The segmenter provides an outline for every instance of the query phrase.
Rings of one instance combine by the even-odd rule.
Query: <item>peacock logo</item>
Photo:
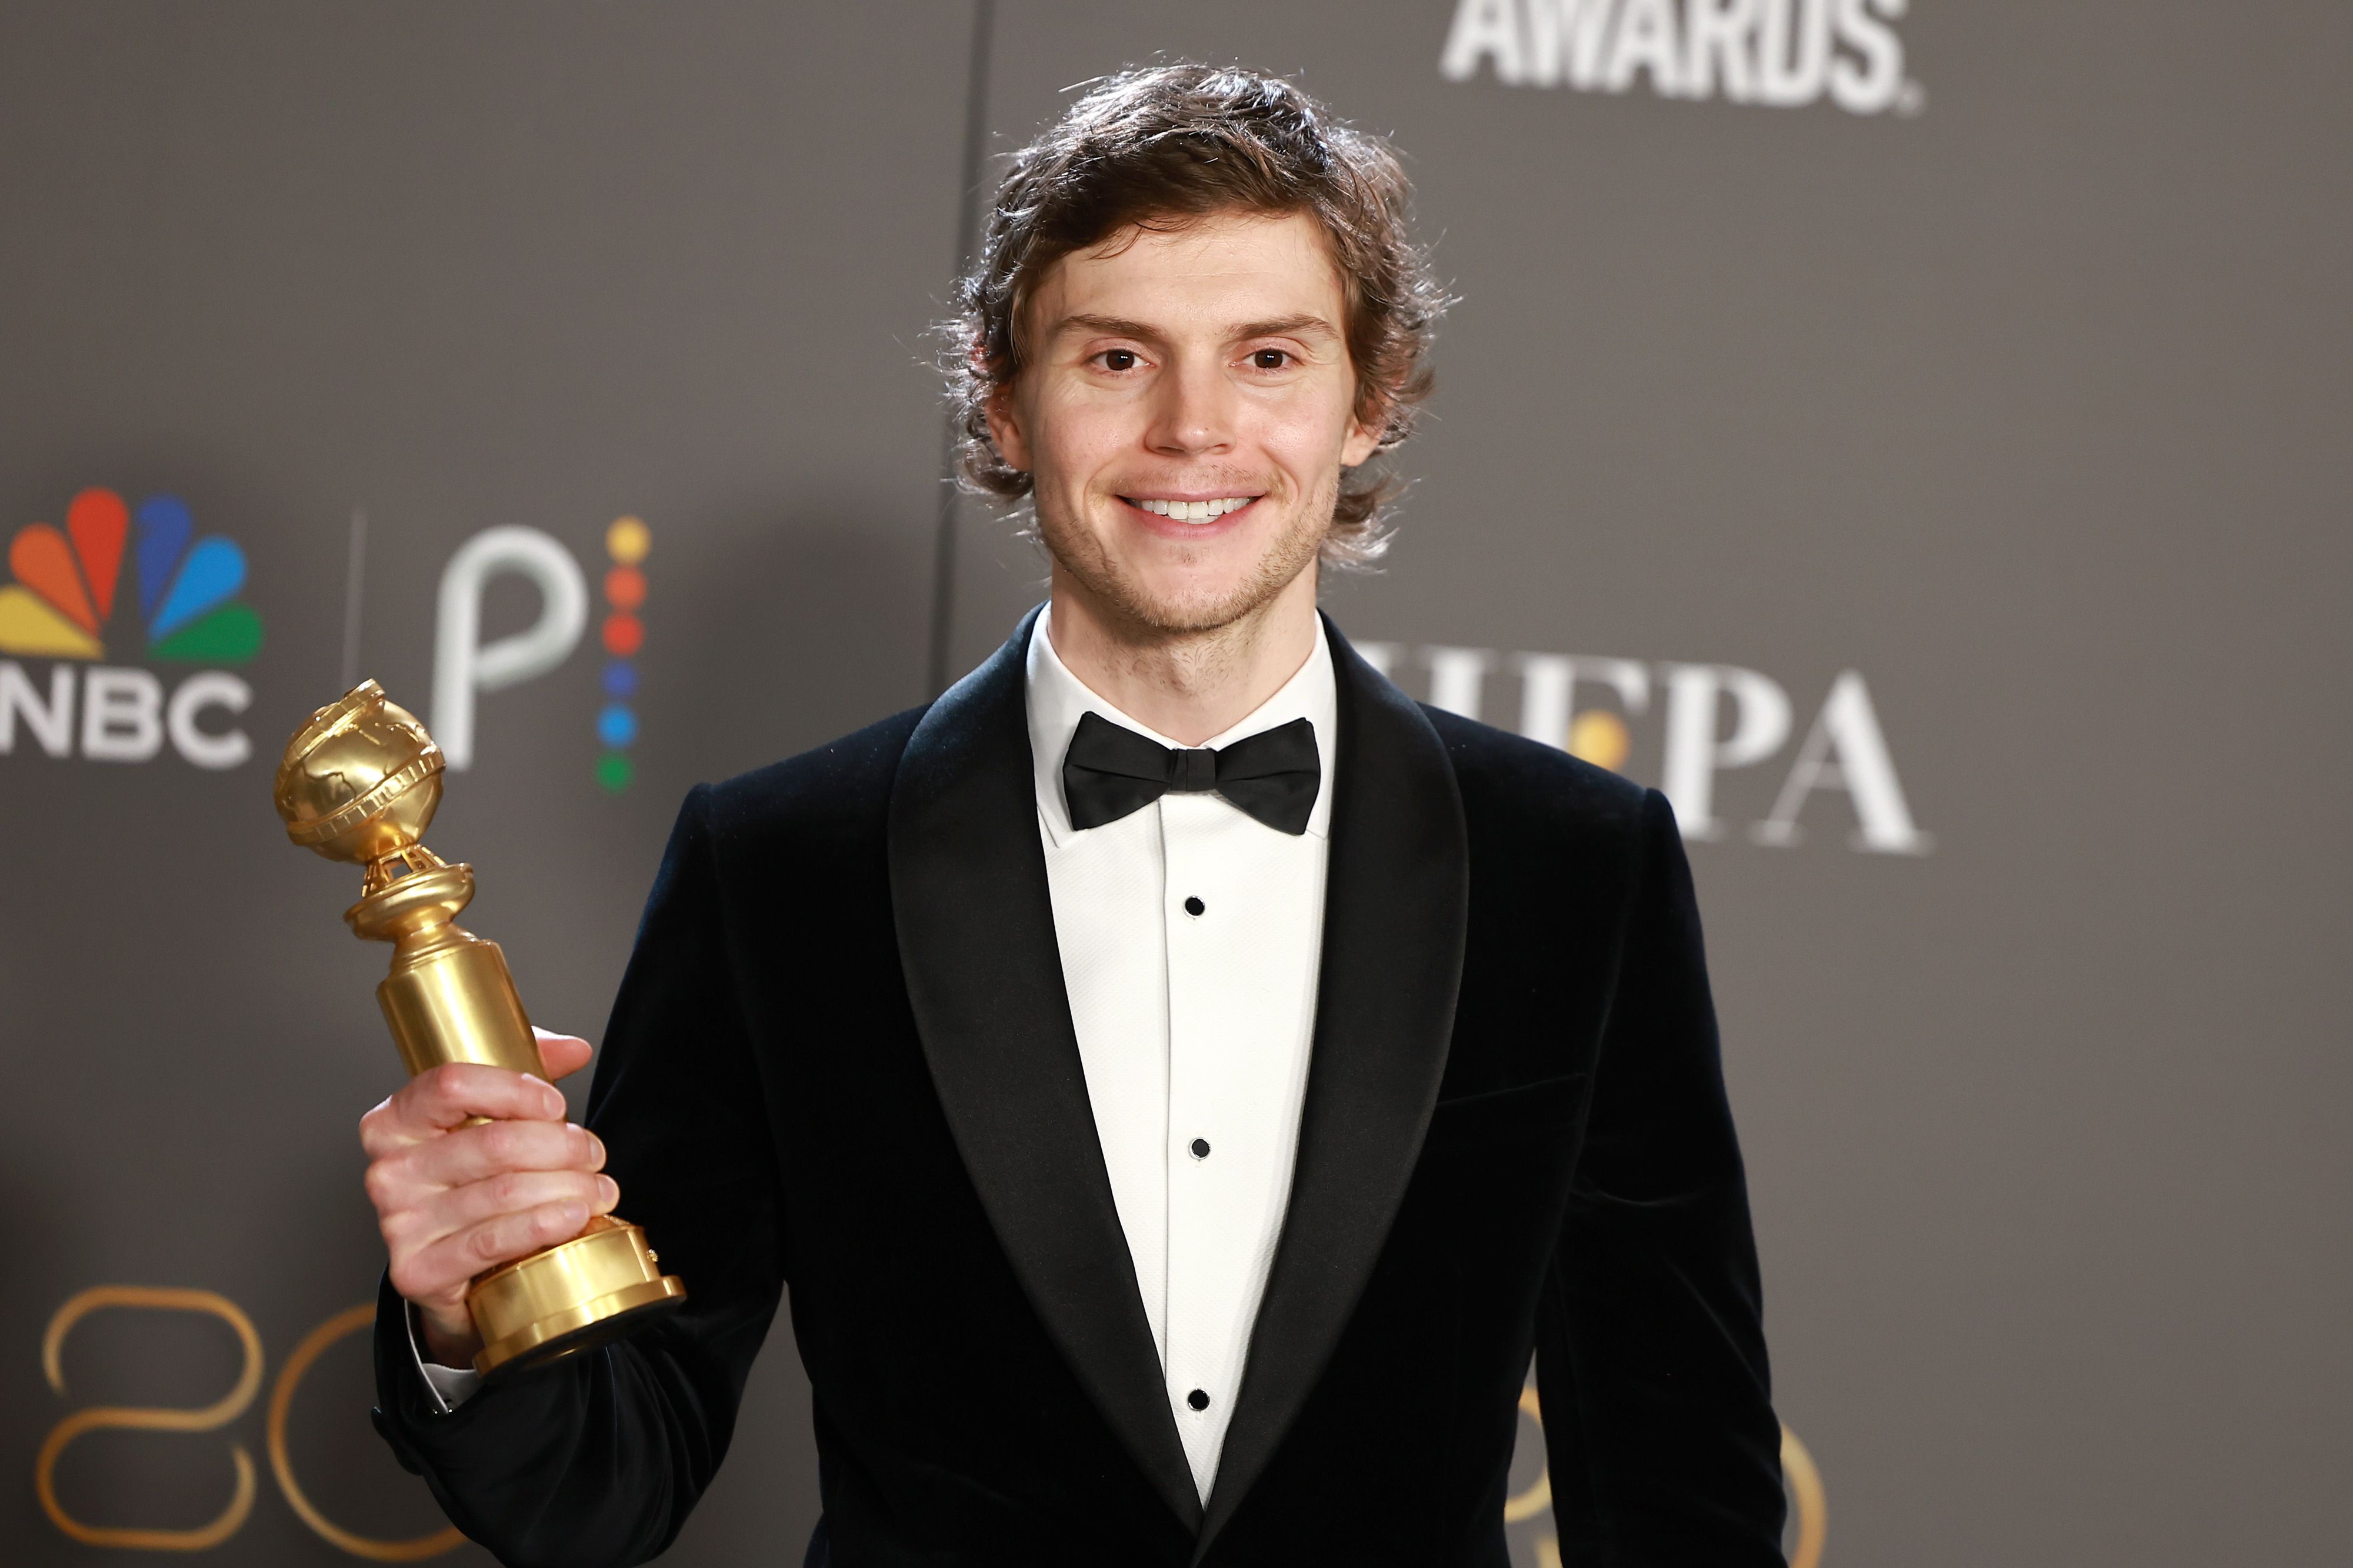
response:
[[[260,650],[264,631],[257,612],[238,597],[248,579],[244,551],[223,535],[197,537],[189,507],[175,495],[153,494],[133,512],[114,490],[93,487],[73,497],[63,529],[37,521],[16,531],[6,556],[14,581],[0,585],[0,654],[51,660],[45,671],[0,657],[0,757],[16,752],[20,731],[49,757],[138,763],[159,756],[166,742],[186,762],[209,770],[237,766],[253,754],[249,736],[218,718],[244,711],[254,695],[244,679],[219,666],[244,664]],[[122,568],[130,556],[145,660],[210,667],[164,679],[142,664],[110,665],[106,632],[121,600],[132,597]]]
[[[8,547],[8,564],[16,581],[0,587],[0,654],[93,661],[107,657],[101,633],[112,617],[125,554],[132,558],[147,658],[176,663],[241,664],[252,658],[262,644],[262,624],[251,606],[237,598],[248,577],[245,553],[234,541],[217,534],[196,538],[191,510],[182,499],[165,493],[150,496],[132,513],[116,491],[93,487],[72,499],[64,529],[38,521],[18,530]]]

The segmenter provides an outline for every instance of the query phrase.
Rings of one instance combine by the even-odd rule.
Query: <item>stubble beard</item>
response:
[[[1036,510],[1038,534],[1059,568],[1079,583],[1106,618],[1116,621],[1139,644],[1199,637],[1241,624],[1266,606],[1314,563],[1331,524],[1337,500],[1338,474],[1330,475],[1267,545],[1244,578],[1229,589],[1194,594],[1155,594],[1106,552],[1082,521],[1041,506]]]

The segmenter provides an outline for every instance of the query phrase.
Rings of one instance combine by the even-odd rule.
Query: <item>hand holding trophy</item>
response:
[[[404,1063],[413,1077],[446,1063],[465,1062],[548,1076],[500,947],[453,923],[474,892],[471,868],[446,863],[420,842],[441,798],[444,759],[421,724],[369,679],[314,715],[290,741],[276,776],[273,799],[291,841],[330,858],[364,866],[364,896],[344,915],[355,935],[395,944],[390,975],[378,986],[378,998]],[[686,1298],[682,1282],[662,1273],[640,1227],[598,1214],[577,1237],[484,1271],[470,1283],[466,1300],[482,1345],[473,1365],[487,1377],[520,1370],[599,1342]]]

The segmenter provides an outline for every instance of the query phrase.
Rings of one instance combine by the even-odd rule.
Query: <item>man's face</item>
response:
[[[1197,631],[1223,626],[1272,598],[1310,566],[1331,522],[1341,471],[1370,457],[1378,437],[1355,421],[1355,373],[1345,344],[1342,281],[1319,225],[1309,215],[1210,216],[1172,232],[1130,231],[1057,262],[1030,297],[1023,322],[1029,362],[1017,384],[990,405],[992,433],[1005,459],[1033,476],[1039,531],[1057,563],[1109,614],[1156,631]]]

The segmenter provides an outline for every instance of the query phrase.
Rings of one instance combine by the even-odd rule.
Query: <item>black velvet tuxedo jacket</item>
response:
[[[624,1197],[691,1298],[668,1319],[434,1413],[412,1362],[400,1302],[386,1290],[376,1334],[381,1430],[463,1530],[512,1564],[634,1564],[668,1545],[722,1461],[747,1373],[785,1289],[812,1392],[824,1518],[807,1560],[841,1567],[1504,1567],[1503,1511],[1522,1382],[1534,1352],[1564,1561],[1616,1565],[1778,1565],[1784,1505],[1743,1171],[1724,1090],[1691,879],[1663,798],[1554,750],[1409,701],[1331,631],[1338,691],[1336,769],[1319,997],[1292,1196],[1211,1497],[1202,1505],[1181,1448],[1094,1129],[1060,968],[1024,711],[1027,623],[986,665],[928,707],[689,797],[670,844],[602,1047],[588,1109]]]

